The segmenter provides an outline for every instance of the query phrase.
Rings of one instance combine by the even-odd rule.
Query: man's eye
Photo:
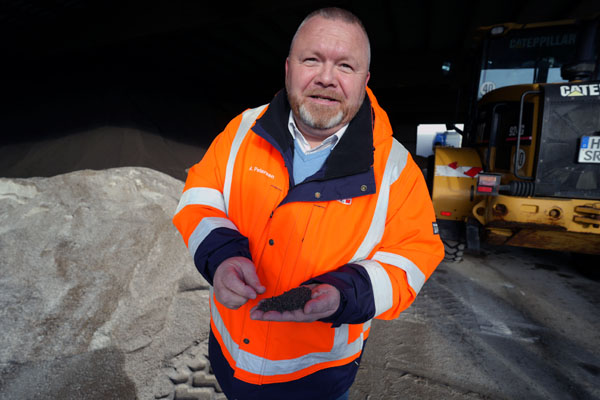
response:
[[[345,63],[341,63],[343,64],[340,64],[340,68],[344,70],[351,71],[355,70],[354,69],[351,65]]]
[[[307,57],[309,58],[305,58],[304,61],[305,63],[309,63],[310,64],[318,62],[318,60],[316,58],[312,57]]]

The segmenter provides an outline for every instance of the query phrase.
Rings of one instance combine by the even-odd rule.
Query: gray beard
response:
[[[324,130],[329,129],[335,126],[341,122],[343,117],[343,112],[341,110],[333,116],[328,119],[324,121],[317,121],[313,116],[307,109],[303,103],[299,108],[299,116],[303,123],[310,127],[314,129],[320,129]]]

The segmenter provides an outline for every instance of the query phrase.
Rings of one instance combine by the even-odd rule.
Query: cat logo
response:
[[[567,85],[560,86],[560,92],[562,97],[588,96],[600,96],[600,84],[596,83],[594,84]]]

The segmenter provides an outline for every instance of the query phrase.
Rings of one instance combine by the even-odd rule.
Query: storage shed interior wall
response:
[[[504,22],[525,23],[584,17],[600,11],[600,2],[593,0],[503,0],[477,1],[462,0],[378,1],[284,1],[268,0],[240,3],[229,2],[113,0],[54,0],[50,1],[6,0],[0,6],[0,48],[2,63],[0,79],[0,128],[3,144],[57,137],[100,126],[131,126],[188,143],[203,145],[209,143],[231,118],[247,108],[267,103],[283,85],[285,60],[294,30],[308,12],[323,6],[339,6],[351,10],[363,20],[371,39],[372,57],[370,86],[389,115],[396,134],[411,151],[415,148],[417,123],[460,122],[463,117],[469,67],[465,62],[470,49],[470,38],[476,27]],[[451,73],[442,75],[442,62],[451,62]]]

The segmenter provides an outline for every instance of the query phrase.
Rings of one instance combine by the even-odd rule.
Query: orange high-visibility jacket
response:
[[[361,108],[319,172],[296,186],[293,181],[292,169],[293,140],[287,126],[290,108],[284,91],[280,92],[269,105],[248,110],[231,121],[226,128],[214,141],[200,162],[191,168],[174,220],[199,270],[211,284],[215,269],[226,258],[242,255],[253,260],[261,283],[266,287],[267,292],[236,310],[229,309],[220,304],[211,293],[211,328],[237,379],[254,384],[285,382],[303,377],[322,369],[347,364],[361,354],[363,342],[368,336],[371,318],[394,319],[409,306],[443,257],[443,247],[436,230],[434,211],[422,173],[404,147],[394,139],[387,115],[368,88]],[[307,323],[254,321],[250,319],[250,309],[262,299],[278,295],[311,280],[330,283],[339,288],[345,303],[332,320]]]

